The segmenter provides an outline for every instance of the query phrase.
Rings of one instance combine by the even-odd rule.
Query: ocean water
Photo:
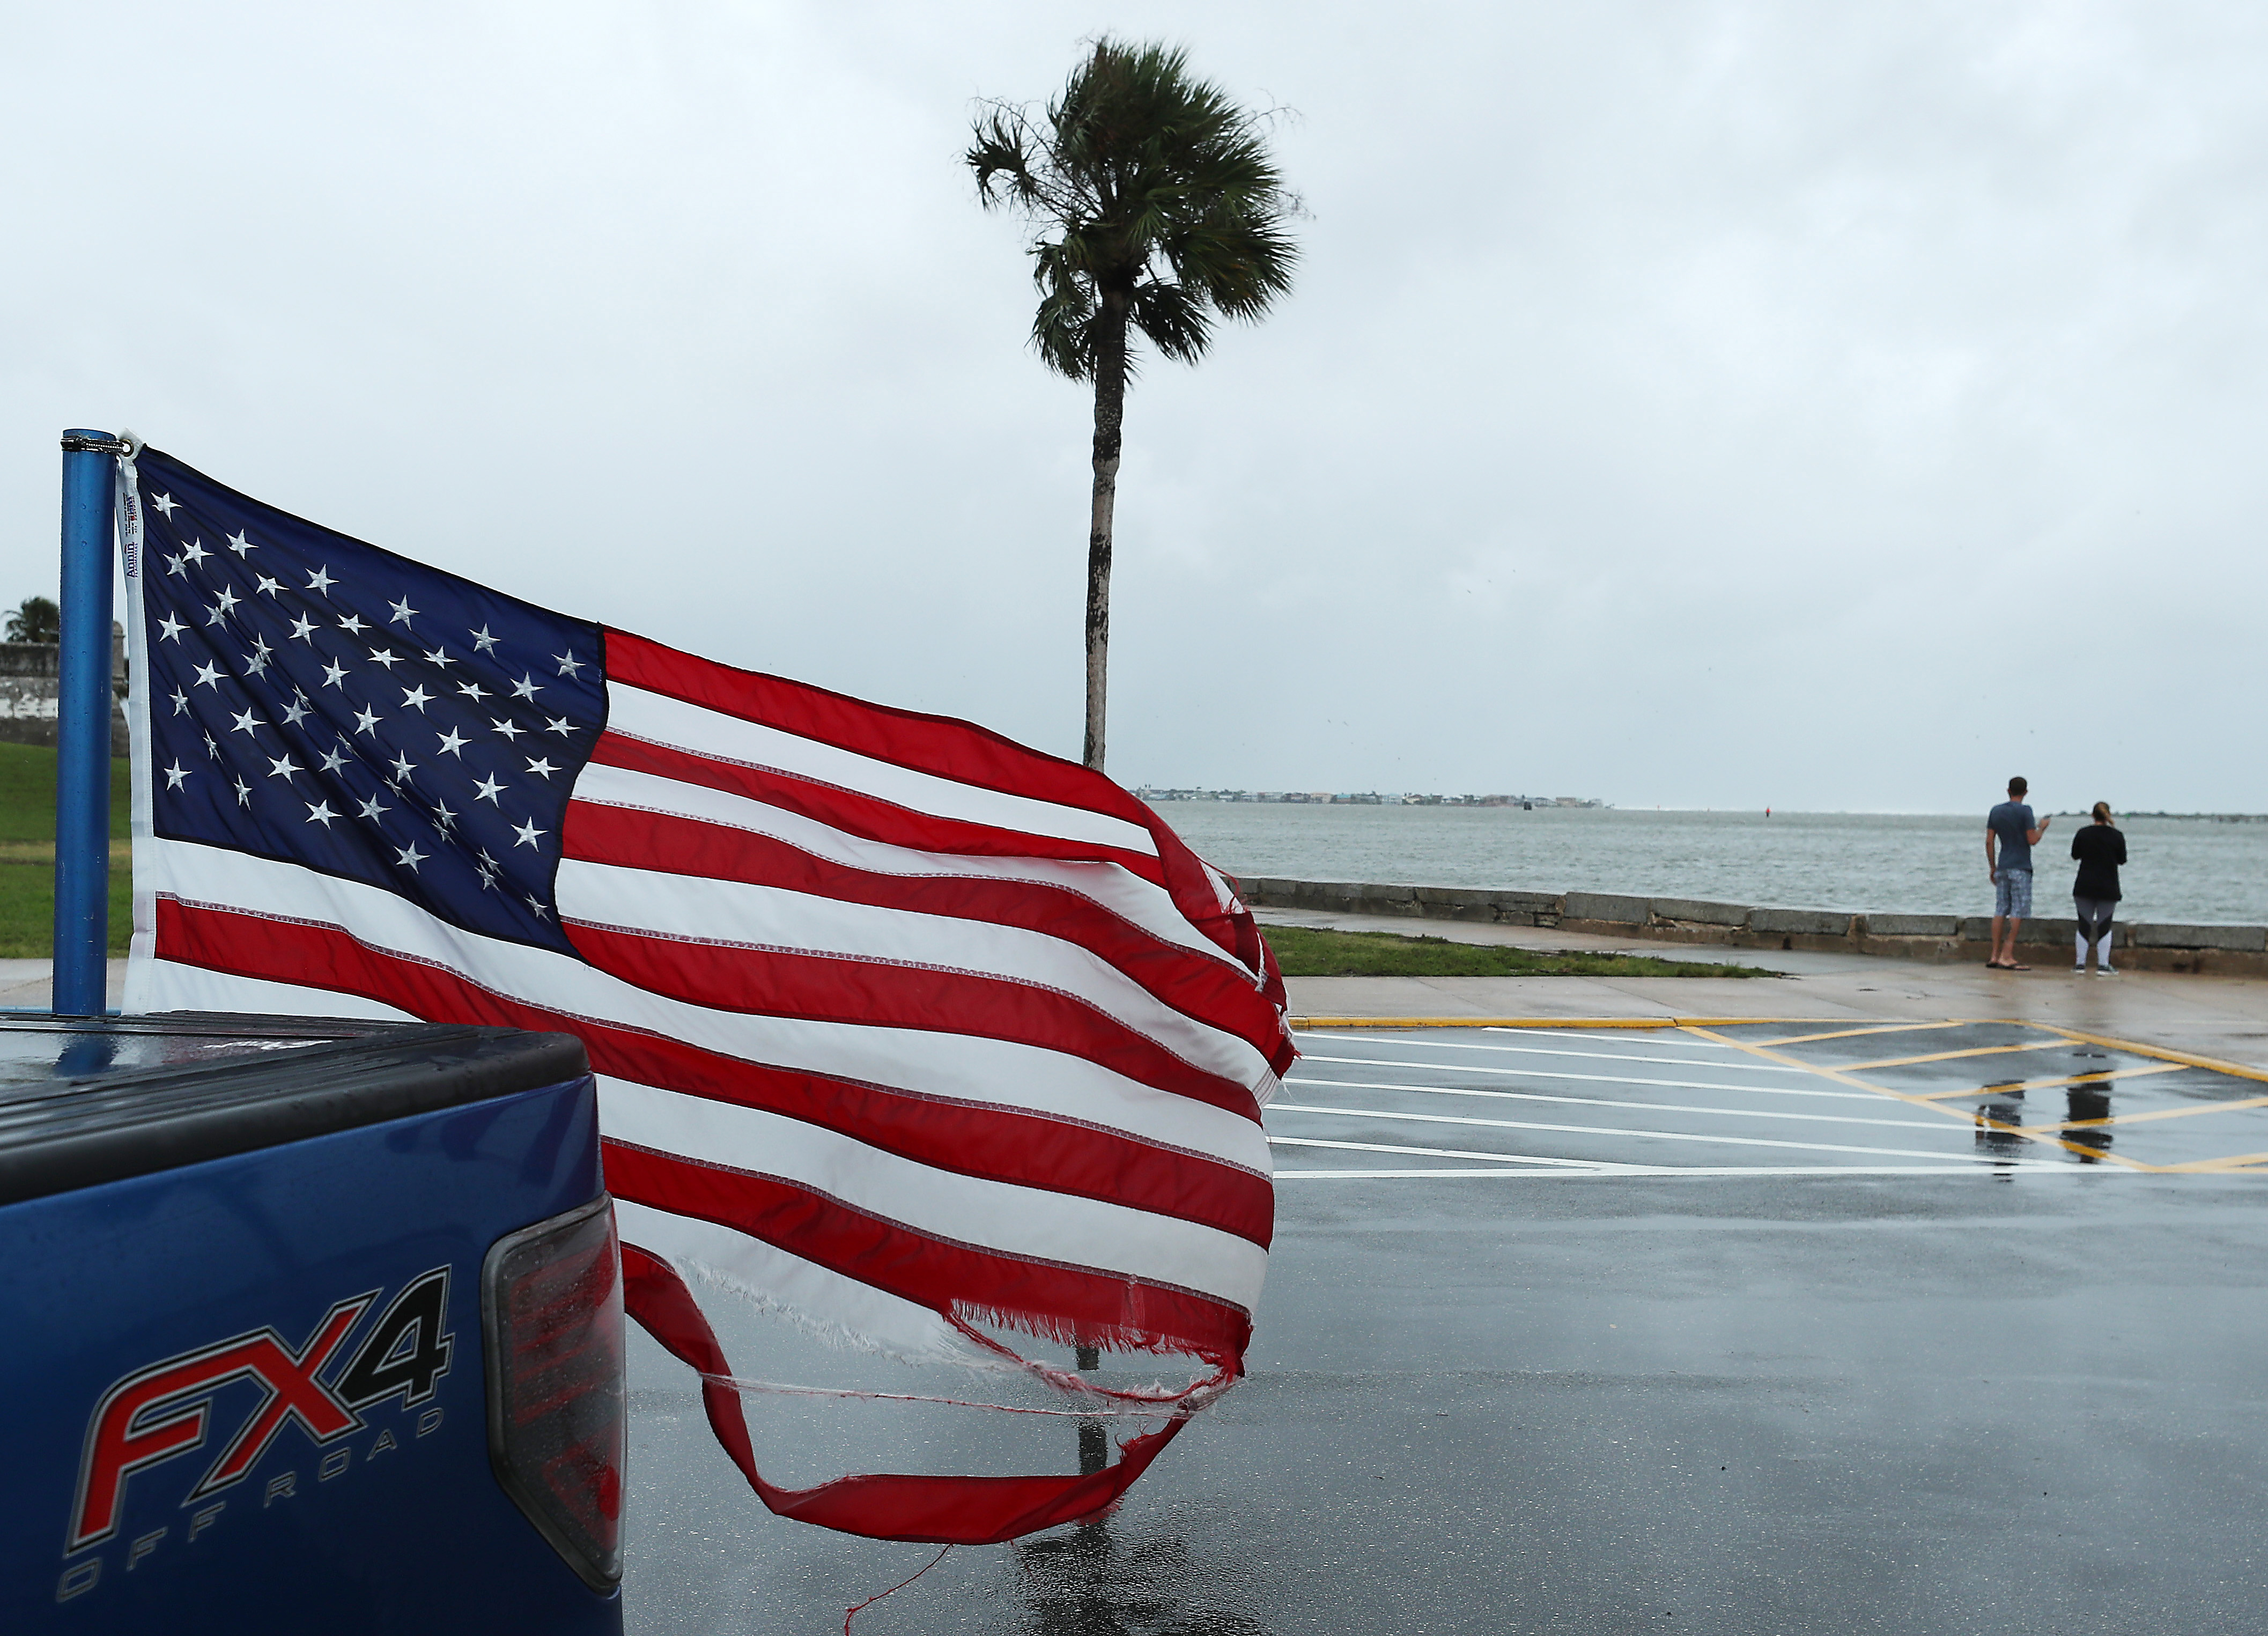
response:
[[[1298,805],[1163,801],[1155,809],[1202,856],[1233,874],[1552,891],[1592,890],[1792,907],[1925,913],[1990,914],[1993,899],[1983,853],[1984,809],[1972,815],[1684,812]],[[2119,918],[2131,922],[2268,924],[2268,823],[2140,817],[2119,820],[2130,848]],[[2036,914],[2067,917],[2075,866],[2068,859],[2069,837],[2085,817],[2057,816],[2036,852]]]

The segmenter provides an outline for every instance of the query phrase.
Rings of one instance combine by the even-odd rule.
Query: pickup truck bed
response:
[[[616,1632],[622,1421],[619,1271],[598,1167],[594,1088],[578,1042],[506,1029],[173,1014],[97,1021],[14,1017],[0,1024],[0,1367],[23,1459],[0,1498],[0,1630]]]

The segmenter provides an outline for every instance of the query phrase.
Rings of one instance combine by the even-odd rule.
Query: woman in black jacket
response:
[[[2097,976],[2117,975],[2110,962],[2112,918],[2120,893],[2118,870],[2127,860],[2124,838],[2113,822],[2108,803],[2097,802],[2092,809],[2093,823],[2073,833],[2070,854],[2080,865],[2073,889],[2078,925],[2074,975],[2085,975],[2088,947],[2094,945]]]

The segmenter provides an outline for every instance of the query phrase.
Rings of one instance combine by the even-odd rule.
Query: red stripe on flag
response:
[[[1078,1056],[1140,1083],[1257,1121],[1260,1112],[1253,1090],[1233,1079],[1204,1071],[1076,995],[1001,977],[897,962],[696,941],[562,918],[562,926],[578,954],[594,967],[651,991],[716,1010],[993,1038]]]
[[[638,1083],[796,1118],[942,1171],[1120,1205],[1216,1228],[1267,1248],[1272,1234],[1272,1185],[1267,1178],[1205,1155],[1153,1145],[1107,1129],[1000,1108],[984,1108],[802,1071],[755,1065],[650,1033],[519,1002],[436,965],[371,948],[339,928],[194,906],[164,896],[157,901],[157,957],[188,965],[377,999],[426,1019],[571,1033],[583,1039],[594,1071]]]
[[[957,873],[896,873],[866,870],[822,859],[787,842],[718,822],[577,800],[568,808],[563,841],[565,857],[588,862],[752,884],[901,911],[979,921],[1043,933],[1083,947],[1125,974],[1159,1000],[1209,1027],[1233,1032],[1266,1057],[1280,1037],[1279,1015],[1252,980],[1215,957],[1170,943],[1071,887]]]
[[[1250,1335],[1250,1315],[1232,1302],[1160,1284],[965,1245],[917,1232],[791,1181],[608,1139],[603,1143],[607,1186],[614,1196],[728,1227],[923,1308],[968,1322],[997,1323],[1057,1340],[1132,1350],[1184,1352],[1237,1373]]]
[[[1163,881],[1159,860],[1139,851],[932,815],[862,792],[773,769],[702,755],[610,730],[601,733],[591,755],[594,762],[678,780],[756,800],[855,836],[918,851],[986,857],[1035,858],[1115,863],[1154,883]]]
[[[1226,911],[1198,859],[1147,806],[1095,770],[1031,749],[965,721],[891,709],[782,678],[721,665],[609,627],[605,631],[605,659],[608,678],[901,766],[998,792],[1070,806],[1124,820],[1148,831],[1155,846],[1164,883],[1180,911],[1210,938],[1272,983],[1268,998],[1281,1002],[1280,981],[1272,978],[1248,911]],[[1106,848],[1074,854],[1042,850],[1027,855],[1094,857]],[[1278,1072],[1292,1059],[1287,1042]]]
[[[718,1441],[767,1507],[778,1515],[869,1537],[935,1544],[991,1544],[1096,1515],[1117,1500],[1187,1421],[1175,1417],[1159,1431],[1123,1441],[1118,1464],[1084,1477],[850,1476],[802,1490],[784,1489],[764,1480],[756,1466],[740,1396],[722,1377],[731,1376],[727,1357],[679,1275],[666,1262],[633,1244],[622,1245],[626,1311],[666,1349],[701,1374],[704,1411]]]

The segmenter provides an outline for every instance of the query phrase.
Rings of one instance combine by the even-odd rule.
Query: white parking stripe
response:
[[[1522,1164],[1578,1168],[1587,1171],[1607,1168],[1632,1173],[1644,1173],[1660,1167],[1613,1163],[1609,1161],[1576,1161],[1486,1152],[1444,1149],[1316,1139],[1270,1136],[1270,1145],[1499,1161],[1508,1165]]]
[[[1737,1138],[1698,1133],[1613,1127],[1588,1127],[1535,1122],[1465,1120],[1446,1116],[1388,1115],[1383,1116],[1427,1123],[1488,1124],[1503,1129],[1746,1146],[1943,1160],[1959,1158],[1980,1163],[2002,1162],[1994,1155],[1949,1154],[1940,1151],[1886,1149],[1876,1147],[1756,1138]],[[1948,1124],[1948,1134],[1967,1134],[1970,1126]],[[1286,1140],[1271,1132],[1269,1139],[1271,1145]]]
[[[1770,1109],[1739,1109],[1535,1094],[1496,1092],[1486,1094],[1502,1098],[1560,1104],[1633,1109],[1651,1113],[1668,1112],[1815,1123],[1940,1130],[1947,1129],[1947,1120],[1887,1119],[1846,1116],[1808,1115]],[[1273,1101],[1269,1110],[1300,1111],[1322,1113],[1369,1111],[1295,1105]],[[1435,1119],[1447,1116],[1381,1112],[1376,1116]],[[1330,1082],[1300,1080],[1289,1083],[1318,1086]],[[1450,1091],[1439,1094],[1471,1094]]]
[[[1396,1045],[1414,1045],[1600,1060],[1631,1061],[1659,1065],[1725,1066],[1722,1060],[1696,1059],[1626,1052],[1589,1052],[1540,1047],[1487,1046],[1455,1042],[1420,1041],[1397,1036],[1391,1043]],[[1359,1062],[1382,1065],[1431,1068],[1436,1071],[1477,1072],[1502,1072],[1491,1066],[1468,1066],[1446,1063],[1412,1063],[1371,1058],[1339,1058],[1314,1056],[1313,1060]],[[1742,1062],[1742,1070],[1807,1075],[1813,1071],[1804,1067],[1783,1067],[1759,1062]],[[1308,1035],[1340,1043],[1367,1043],[1372,1041],[1348,1035]]]
[[[1635,1076],[1589,1074],[1566,1072],[1507,1068],[1496,1071],[1498,1078],[1541,1078],[1551,1080],[1765,1094],[1862,1101],[1880,1104],[1884,1099],[1875,1093],[1639,1078]],[[1388,1085],[1326,1079],[1302,1079],[1284,1083],[1359,1086],[1369,1088],[1401,1088],[1454,1092],[1457,1087],[1445,1087]],[[1304,1062],[1340,1060],[1302,1058]],[[1414,1065],[1424,1070],[1435,1065]],[[1476,1091],[1471,1094],[1510,1094]]]

